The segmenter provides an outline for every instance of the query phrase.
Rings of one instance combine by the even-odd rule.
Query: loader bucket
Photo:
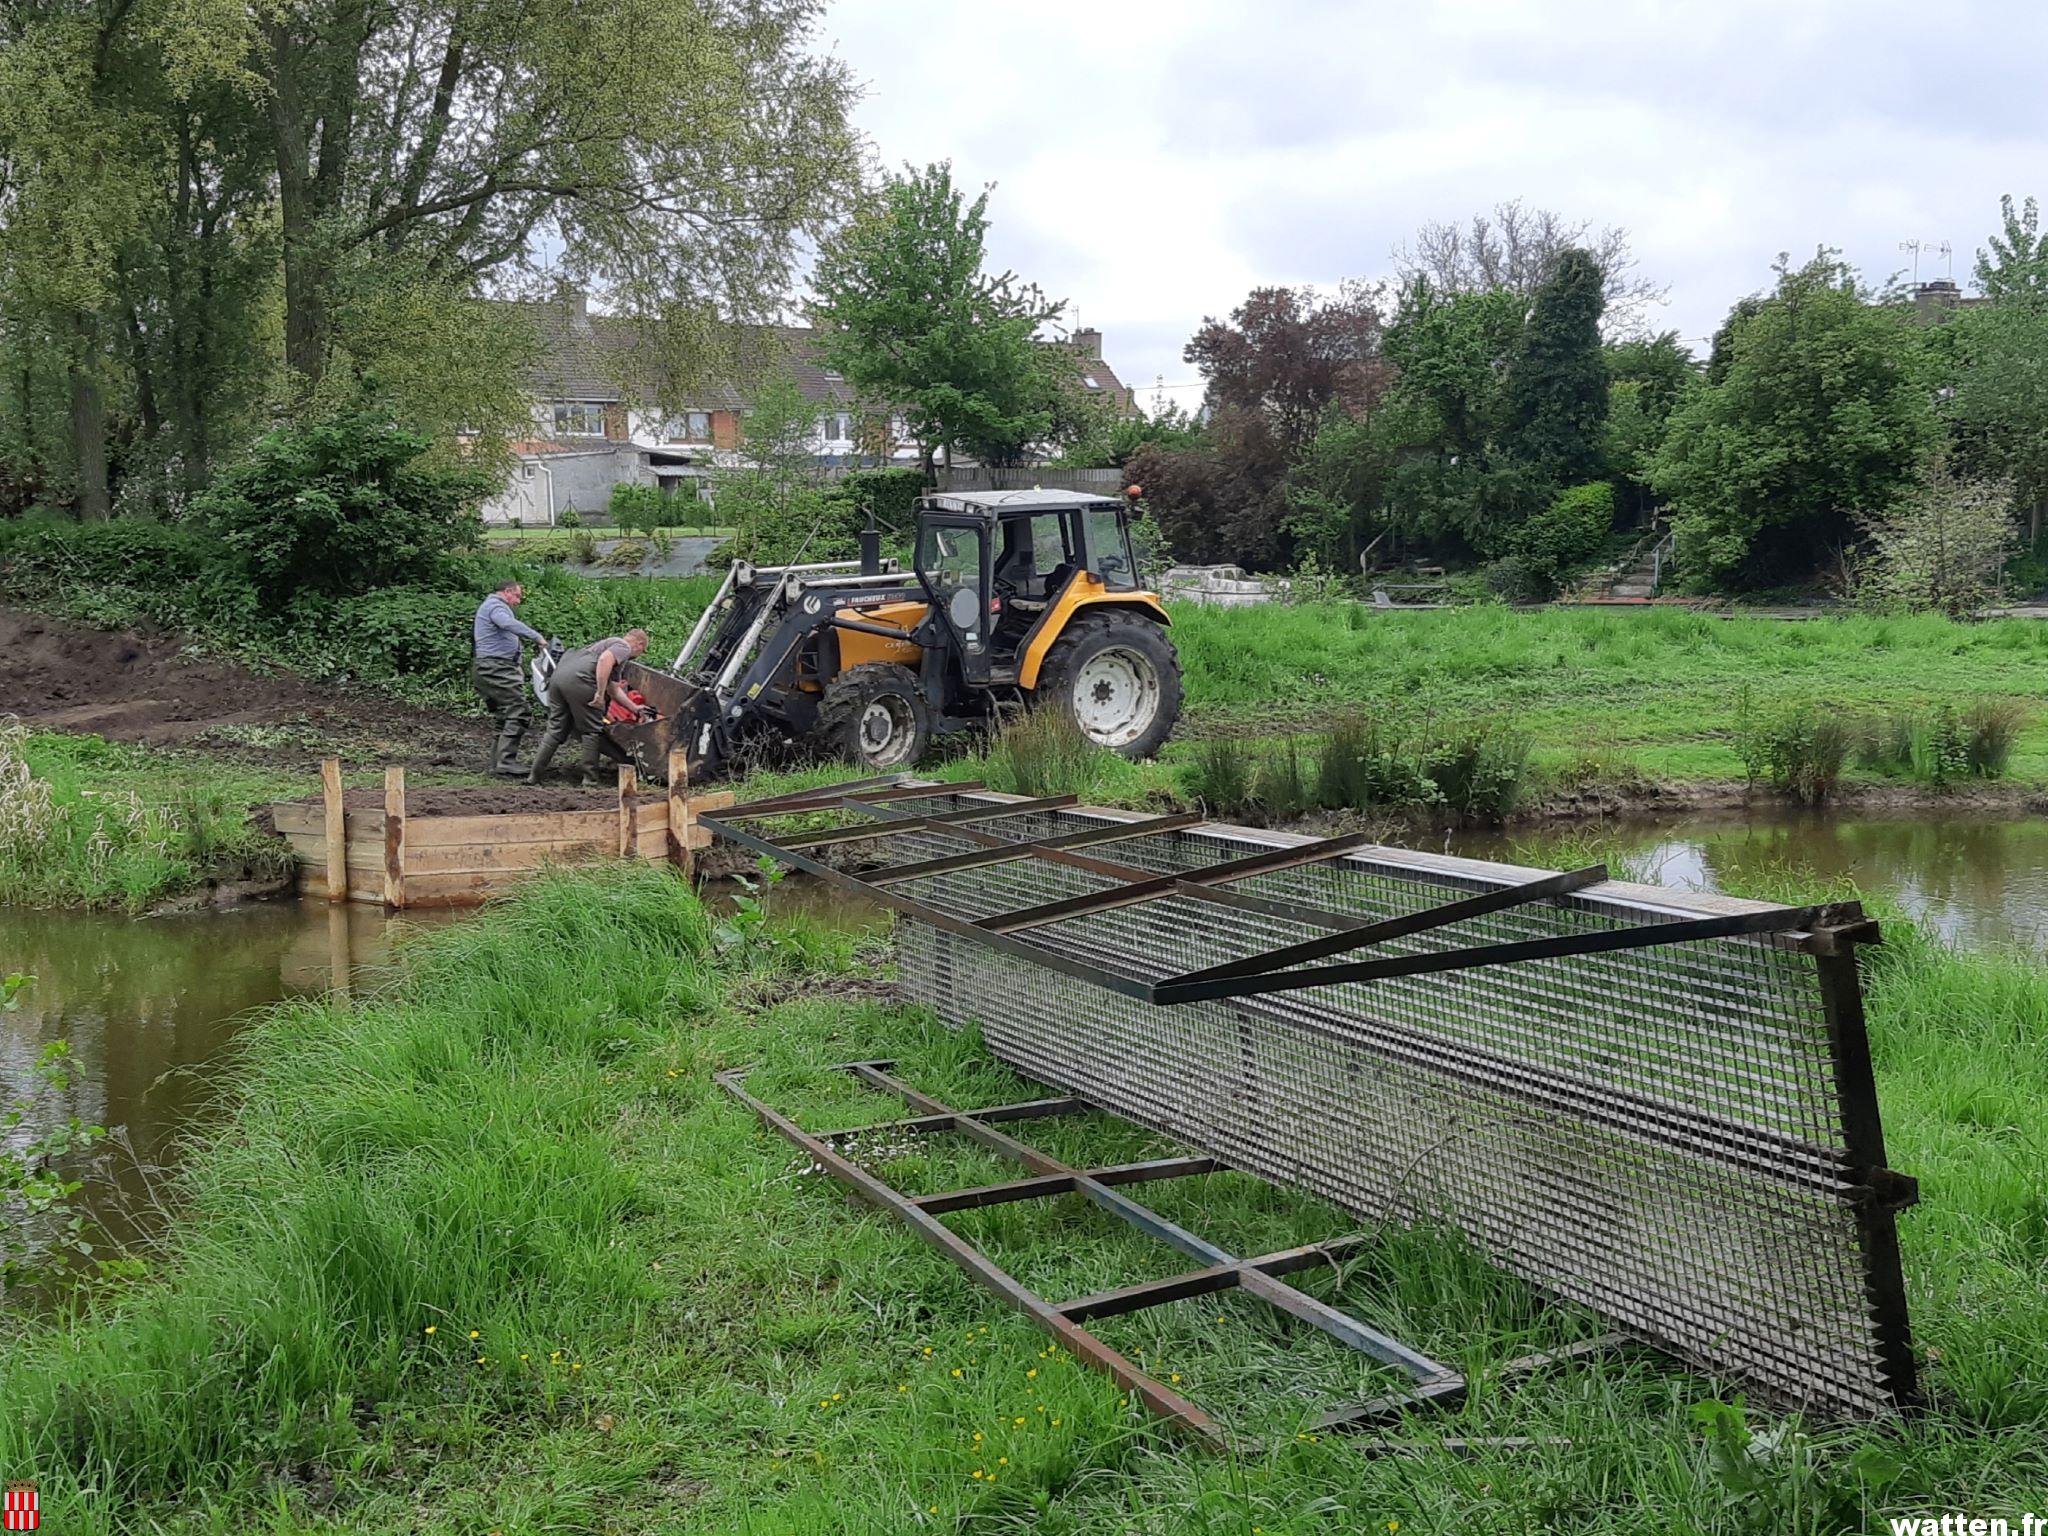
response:
[[[693,783],[712,777],[718,769],[718,753],[713,739],[717,716],[716,700],[708,691],[672,673],[629,661],[624,668],[624,682],[641,693],[656,714],[651,721],[636,724],[615,722],[606,728],[613,741],[630,756],[641,779],[666,784],[671,749],[684,748],[689,776]]]

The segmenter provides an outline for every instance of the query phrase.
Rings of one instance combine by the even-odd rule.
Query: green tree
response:
[[[247,459],[227,471],[192,504],[191,517],[216,537],[247,571],[267,614],[283,614],[305,595],[340,598],[420,581],[432,575],[442,555],[475,545],[482,529],[475,508],[495,483],[479,469],[441,466],[430,457],[430,440],[391,425],[388,409],[366,400],[345,411],[277,430],[261,439]]]
[[[760,384],[741,423],[742,467],[721,473],[716,489],[719,516],[735,529],[727,550],[733,556],[759,561],[837,558],[850,551],[857,529],[851,497],[828,495],[815,451],[816,410],[786,373]]]
[[[1616,482],[1617,504],[1626,514],[1645,518],[1654,499],[1647,480],[1648,468],[1665,437],[1672,412],[1700,381],[1699,367],[1674,331],[1651,338],[1634,338],[1607,345],[1606,362],[1609,378],[1609,406],[1602,451],[1608,474]]]
[[[1000,462],[1045,436],[1053,426],[1057,360],[1034,338],[1064,307],[1008,271],[992,276],[984,270],[989,191],[968,202],[953,181],[949,162],[941,162],[891,178],[880,194],[821,248],[813,274],[811,315],[820,332],[823,357],[875,408],[900,412],[922,449],[928,484],[937,451],[960,449]]]
[[[2048,240],[2040,236],[2038,200],[2029,196],[2017,210],[2010,194],[2001,197],[2002,232],[1988,238],[1988,247],[1978,249],[1973,272],[1980,291],[1994,301],[2019,299],[2034,302],[2048,301]]]
[[[1997,592],[2004,564],[2015,546],[2011,485],[2005,482],[1957,479],[1946,462],[1937,458],[1926,470],[1924,483],[1908,487],[1891,507],[1864,520],[1872,544],[1864,586],[1869,594],[1914,610],[1934,610],[1959,618],[1976,615]]]
[[[1970,475],[2008,482],[2029,521],[2028,543],[2041,539],[2043,505],[2048,503],[2048,368],[2048,304],[2008,299],[1955,312],[1931,340],[1943,348],[1948,366],[1945,412],[1954,429],[1955,453]]]
[[[1506,384],[1507,452],[1544,485],[1553,487],[1590,480],[1600,472],[1610,384],[1599,331],[1604,304],[1602,267],[1592,253],[1573,248],[1560,253],[1547,280],[1537,289]]]
[[[1689,579],[1744,588],[1809,578],[1827,556],[1855,537],[1857,516],[1889,508],[1913,483],[1938,434],[1921,335],[1896,306],[1877,306],[1836,254],[1825,250],[1797,269],[1781,257],[1775,291],[1731,319],[1722,378],[1690,394],[1671,415],[1668,433],[1649,469],[1649,482],[1674,511],[1680,565]]]

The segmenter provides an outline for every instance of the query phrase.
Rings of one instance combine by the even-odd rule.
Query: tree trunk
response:
[[[111,514],[103,403],[98,383],[84,366],[74,363],[69,373],[71,426],[76,473],[76,509],[82,520],[105,521]]]

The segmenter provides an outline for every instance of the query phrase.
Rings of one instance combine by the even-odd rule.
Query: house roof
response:
[[[525,375],[528,388],[541,399],[652,403],[665,395],[656,362],[659,341],[633,319],[589,313],[584,297],[572,291],[549,301],[505,301],[532,324],[538,345],[536,359]],[[807,402],[823,406],[846,406],[854,401],[854,389],[821,361],[819,333],[813,327],[790,325],[739,326],[732,342],[733,363],[724,376],[674,393],[673,404],[694,409],[741,409],[760,381],[786,372]],[[1081,378],[1094,381],[1088,388],[1129,408],[1133,395],[1099,353],[1071,343]]]

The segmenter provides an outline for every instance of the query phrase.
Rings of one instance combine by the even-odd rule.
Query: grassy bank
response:
[[[1573,1447],[1510,1455],[1368,1459],[1341,1436],[1301,1437],[1313,1403],[1368,1385],[1356,1356],[1316,1348],[1249,1304],[1198,1302],[1102,1326],[1267,1445],[1233,1460],[1186,1450],[899,1228],[823,1186],[709,1082],[714,1069],[748,1061],[764,1094],[819,1126],[900,1113],[817,1069],[852,1056],[893,1055],[920,1086],[969,1107],[1027,1092],[974,1043],[874,998],[871,964],[834,938],[713,918],[659,871],[618,871],[537,881],[514,902],[421,941],[397,990],[362,1003],[287,1006],[247,1036],[232,1122],[185,1167],[190,1212],[152,1282],[102,1299],[71,1327],[27,1327],[0,1352],[0,1467],[42,1481],[49,1529],[536,1531],[1318,1533],[1331,1530],[1863,1531],[1884,1511],[2041,1509],[2048,1501],[2048,1226],[2039,1107],[2048,1097],[2048,976],[2013,959],[1960,957],[1905,932],[1872,956],[1871,1005],[1894,1165],[1922,1176],[1928,1199],[1903,1224],[1909,1282],[1936,1408],[1897,1432],[1818,1432],[1747,1453],[1707,1440],[1692,1406],[1715,1395],[1709,1383],[1646,1364],[1585,1367],[1414,1430],[1572,1437]],[[1591,1320],[1543,1303],[1442,1240],[1385,1233],[1327,1294],[1448,1358],[1480,1363],[1579,1335]],[[1181,1261],[1072,1202],[1035,1202],[953,1219],[1044,1289],[1065,1294],[1172,1269]],[[1251,1252],[1347,1229],[1333,1210],[1222,1174],[1158,1187],[1157,1206]],[[1093,1118],[1047,1126],[1046,1145],[1082,1160],[1145,1156],[1153,1139]],[[980,1160],[937,1144],[887,1166],[899,1187],[928,1188],[993,1176]]]
[[[93,737],[30,733],[16,724],[0,721],[0,903],[139,910],[213,880],[272,880],[289,870],[288,854],[274,838],[258,832],[249,821],[252,803],[302,791],[289,777],[189,756],[120,745]]]

